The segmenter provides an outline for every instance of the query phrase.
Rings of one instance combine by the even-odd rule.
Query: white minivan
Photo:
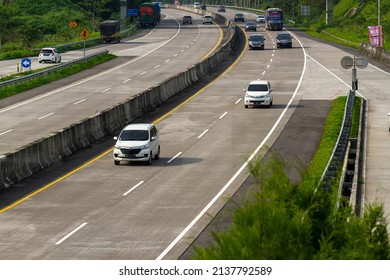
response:
[[[131,124],[126,126],[121,132],[119,136],[113,139],[117,141],[114,148],[113,155],[115,165],[119,165],[121,161],[127,162],[138,161],[146,162],[147,164],[151,165],[153,158],[159,159],[160,155],[160,147],[159,134],[157,129],[154,124],[140,123],[138,124]]]
[[[271,107],[273,102],[272,89],[269,81],[263,80],[254,80],[256,81],[251,81],[248,85],[246,89],[244,89],[245,94],[245,98],[244,102],[245,108],[248,108],[250,105],[255,106],[259,105],[264,106]]]
[[[200,9],[200,7],[201,7],[199,2],[194,2],[193,8],[196,9]]]

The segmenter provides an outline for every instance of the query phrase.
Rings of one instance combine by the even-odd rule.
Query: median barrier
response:
[[[114,132],[143,114],[148,112],[157,107],[172,97],[209,74],[214,69],[231,53],[236,43],[236,31],[240,31],[237,26],[235,29],[229,28],[230,32],[229,39],[214,53],[209,57],[187,69],[187,70],[167,79],[157,86],[148,89],[122,102],[60,130],[53,132],[49,135],[23,147],[15,151],[0,156],[0,189],[10,187],[14,184],[48,167],[62,159],[86,147],[95,141],[105,136]],[[226,26],[230,27],[230,21],[226,20]],[[218,20],[222,20],[217,15]]]

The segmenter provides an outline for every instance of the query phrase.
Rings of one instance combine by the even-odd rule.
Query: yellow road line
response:
[[[87,162],[64,175],[58,178],[54,181],[48,184],[26,196],[20,199],[8,206],[0,210],[0,214],[7,211],[23,202],[41,192],[45,190],[59,182],[67,178],[77,172],[83,169],[104,156],[113,151],[114,146],[101,154],[93,158]],[[159,122],[183,106],[198,95],[223,76],[235,66],[241,58],[247,48],[243,48],[243,50],[238,57],[233,63],[230,67],[229,67],[214,80],[208,84],[186,100],[164,115],[152,122],[155,124]],[[219,40],[218,44],[221,42]]]

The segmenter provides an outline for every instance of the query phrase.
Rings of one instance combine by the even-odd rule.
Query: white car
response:
[[[206,23],[212,24],[213,20],[212,22],[212,17],[208,15],[204,15],[206,16],[203,16],[203,24],[207,24]]]
[[[247,89],[244,89],[245,95],[244,104],[246,109],[247,108],[251,105],[254,106],[260,105],[263,106],[271,107],[273,102],[272,89],[269,81],[263,80],[254,80],[256,81],[252,81],[248,84]]]
[[[59,51],[55,48],[42,48],[39,53],[38,58],[38,62],[40,63],[49,61],[50,62],[58,63],[61,62],[61,56]]]
[[[196,9],[200,9],[201,6],[199,2],[194,2],[193,8]]]
[[[119,136],[113,139],[117,141],[113,152],[113,156],[115,165],[119,165],[121,161],[129,162],[136,161],[141,161],[151,165],[153,158],[159,159],[160,155],[160,147],[159,134],[157,128],[152,124],[141,123],[139,124],[131,124],[126,126],[121,132]]]
[[[265,16],[263,15],[258,15],[256,19],[256,22],[259,23],[265,23]]]

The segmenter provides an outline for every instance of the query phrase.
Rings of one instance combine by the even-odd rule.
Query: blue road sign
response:
[[[128,9],[127,14],[129,16],[138,16],[138,9]]]
[[[24,58],[21,60],[21,64],[23,68],[30,68],[31,66],[31,60],[28,58]]]

